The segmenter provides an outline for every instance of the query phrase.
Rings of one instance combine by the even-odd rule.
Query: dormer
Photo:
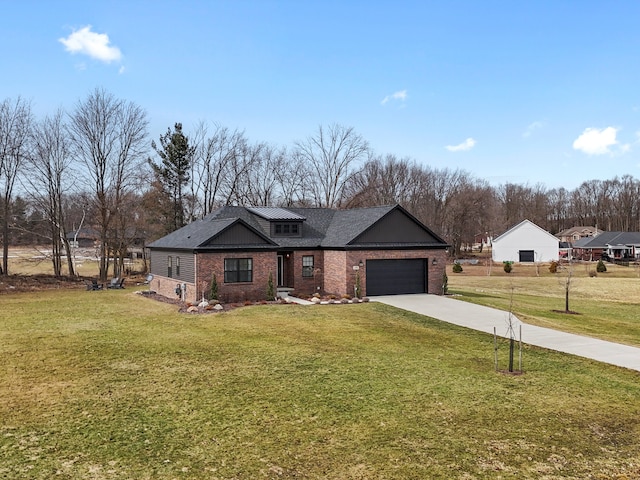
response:
[[[256,216],[263,229],[271,237],[302,237],[303,229],[303,224],[306,218],[300,215],[286,209],[278,207],[248,207],[247,209]]]

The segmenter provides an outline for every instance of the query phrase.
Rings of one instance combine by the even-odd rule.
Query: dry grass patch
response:
[[[569,315],[559,312],[564,310],[566,271],[554,275],[548,272],[548,266],[539,267],[540,276],[536,276],[535,267],[528,265],[515,265],[514,272],[520,272],[519,276],[503,274],[487,276],[487,269],[483,266],[467,266],[462,274],[449,274],[449,290],[460,299],[506,310],[512,305],[514,312],[521,320],[532,324],[596,337],[632,345],[640,346],[640,279],[636,275],[634,267],[608,266],[608,271],[595,277],[589,277],[589,266],[595,270],[595,265],[577,264],[574,268],[570,289],[570,309],[581,315]]]

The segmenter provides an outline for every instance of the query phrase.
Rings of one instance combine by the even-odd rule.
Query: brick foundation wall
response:
[[[186,287],[185,297],[185,301],[195,303],[198,299],[194,283],[186,283],[176,279],[155,275],[150,285],[150,289],[161,295],[171,299],[180,298],[175,294],[176,285],[179,284],[185,283]]]

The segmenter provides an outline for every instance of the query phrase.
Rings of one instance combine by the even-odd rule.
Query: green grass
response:
[[[536,348],[525,349],[525,375],[509,376],[494,372],[492,337],[378,304],[303,307],[282,305],[248,307],[221,314],[193,316],[176,313],[174,306],[158,303],[126,291],[85,292],[78,290],[6,295],[0,298],[0,478],[254,479],[259,478],[353,479],[636,478],[640,475],[640,387],[638,373]]]
[[[633,270],[609,266],[613,271],[589,278],[583,269],[577,267],[570,288],[570,310],[579,313],[575,315],[556,312],[565,310],[564,283],[567,277],[562,274],[555,276],[541,268],[539,278],[529,266],[529,276],[490,276],[478,269],[465,268],[465,274],[449,274],[449,291],[459,299],[506,310],[513,308],[513,312],[523,321],[531,324],[604,339],[640,347],[640,277],[630,275]],[[523,267],[516,265],[515,270]]]

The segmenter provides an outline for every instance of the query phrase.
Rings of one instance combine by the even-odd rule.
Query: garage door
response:
[[[535,254],[533,250],[520,250],[519,253],[519,262],[534,262],[535,260]]]
[[[394,259],[392,260],[367,260],[366,265],[366,292],[367,296],[401,294],[426,293],[427,278],[426,259]]]

